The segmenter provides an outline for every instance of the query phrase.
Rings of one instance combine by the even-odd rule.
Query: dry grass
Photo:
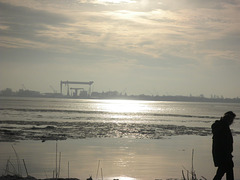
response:
[[[194,160],[194,148],[192,151],[192,160],[191,165],[192,163],[191,171],[190,171],[185,168],[184,169],[184,170],[182,170],[182,174],[183,180],[200,180],[204,179],[202,180],[208,180],[204,177],[202,175],[200,179],[198,179],[194,168],[193,158]],[[186,176],[184,172],[184,171],[185,169],[186,174]]]

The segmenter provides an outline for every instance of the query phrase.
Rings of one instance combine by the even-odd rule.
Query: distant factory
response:
[[[91,97],[92,91],[92,84],[95,82],[91,81],[87,82],[69,81],[60,81],[60,94],[63,95],[63,88],[66,87],[67,91],[67,96],[78,97],[84,98],[88,98]],[[81,86],[87,86],[88,90],[86,90]],[[75,85],[74,87],[72,86]],[[77,86],[79,87],[76,87]]]

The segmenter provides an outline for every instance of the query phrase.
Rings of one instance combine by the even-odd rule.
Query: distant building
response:
[[[88,96],[88,92],[86,91],[80,91],[79,97],[82,98],[87,98]]]
[[[27,90],[20,89],[16,94],[17,96],[30,97],[38,97],[42,96],[40,92],[37,91]]]
[[[16,94],[11,90],[13,89],[7,88],[6,89],[1,91],[0,94],[2,96],[12,96]]]
[[[97,92],[92,92],[91,97],[94,98],[100,98],[101,97],[101,93]]]

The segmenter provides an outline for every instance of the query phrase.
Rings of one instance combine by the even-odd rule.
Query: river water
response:
[[[102,179],[102,174],[105,179],[145,180],[156,179],[182,178],[181,171],[186,169],[191,170],[191,163],[192,149],[194,149],[194,168],[199,178],[203,176],[208,179],[211,179],[216,170],[213,165],[211,155],[211,124],[218,119],[227,111],[232,110],[238,115],[240,108],[240,104],[222,103],[173,102],[142,101],[122,100],[94,100],[35,98],[0,98],[0,136],[1,145],[0,154],[0,172],[5,173],[6,165],[9,158],[12,164],[10,168],[17,174],[19,170],[16,167],[18,163],[13,148],[14,147],[20,158],[25,160],[30,174],[39,178],[52,177],[56,168],[56,143],[61,154],[60,171],[60,177],[68,177],[68,163],[70,167],[69,176],[85,179],[91,175],[96,179]],[[240,165],[240,142],[239,138],[240,128],[240,122],[238,116],[231,127],[234,135],[235,175],[236,179],[240,179],[239,169]],[[26,174],[22,164],[21,174]]]

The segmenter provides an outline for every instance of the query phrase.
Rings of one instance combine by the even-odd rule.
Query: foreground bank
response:
[[[69,177],[81,179],[86,179],[91,175],[95,178],[98,170],[98,177],[101,177],[100,173],[102,169],[104,179],[109,180],[117,179],[122,180],[143,180],[166,179],[172,178],[175,179],[182,179],[181,173],[183,169],[191,170],[191,157],[192,149],[194,149],[194,168],[198,177],[203,176],[208,179],[212,179],[216,170],[212,162],[211,151],[211,136],[185,136],[174,136],[162,139],[150,139],[104,138],[95,138],[74,140],[58,141],[58,152],[61,152],[61,173],[60,177],[64,178],[68,177],[68,163],[69,165]],[[38,141],[21,141],[16,143],[6,142],[1,142],[0,159],[0,165],[2,174],[7,161],[9,158],[15,162],[16,158],[11,146],[13,145],[17,152],[20,158],[25,160],[29,175],[41,179],[50,178],[56,168],[56,141],[48,141],[44,142]],[[240,139],[235,137],[234,155],[235,167],[235,179],[240,179],[240,172],[236,170],[240,168],[240,154],[237,150],[240,144]],[[25,169],[22,165],[22,172]]]

